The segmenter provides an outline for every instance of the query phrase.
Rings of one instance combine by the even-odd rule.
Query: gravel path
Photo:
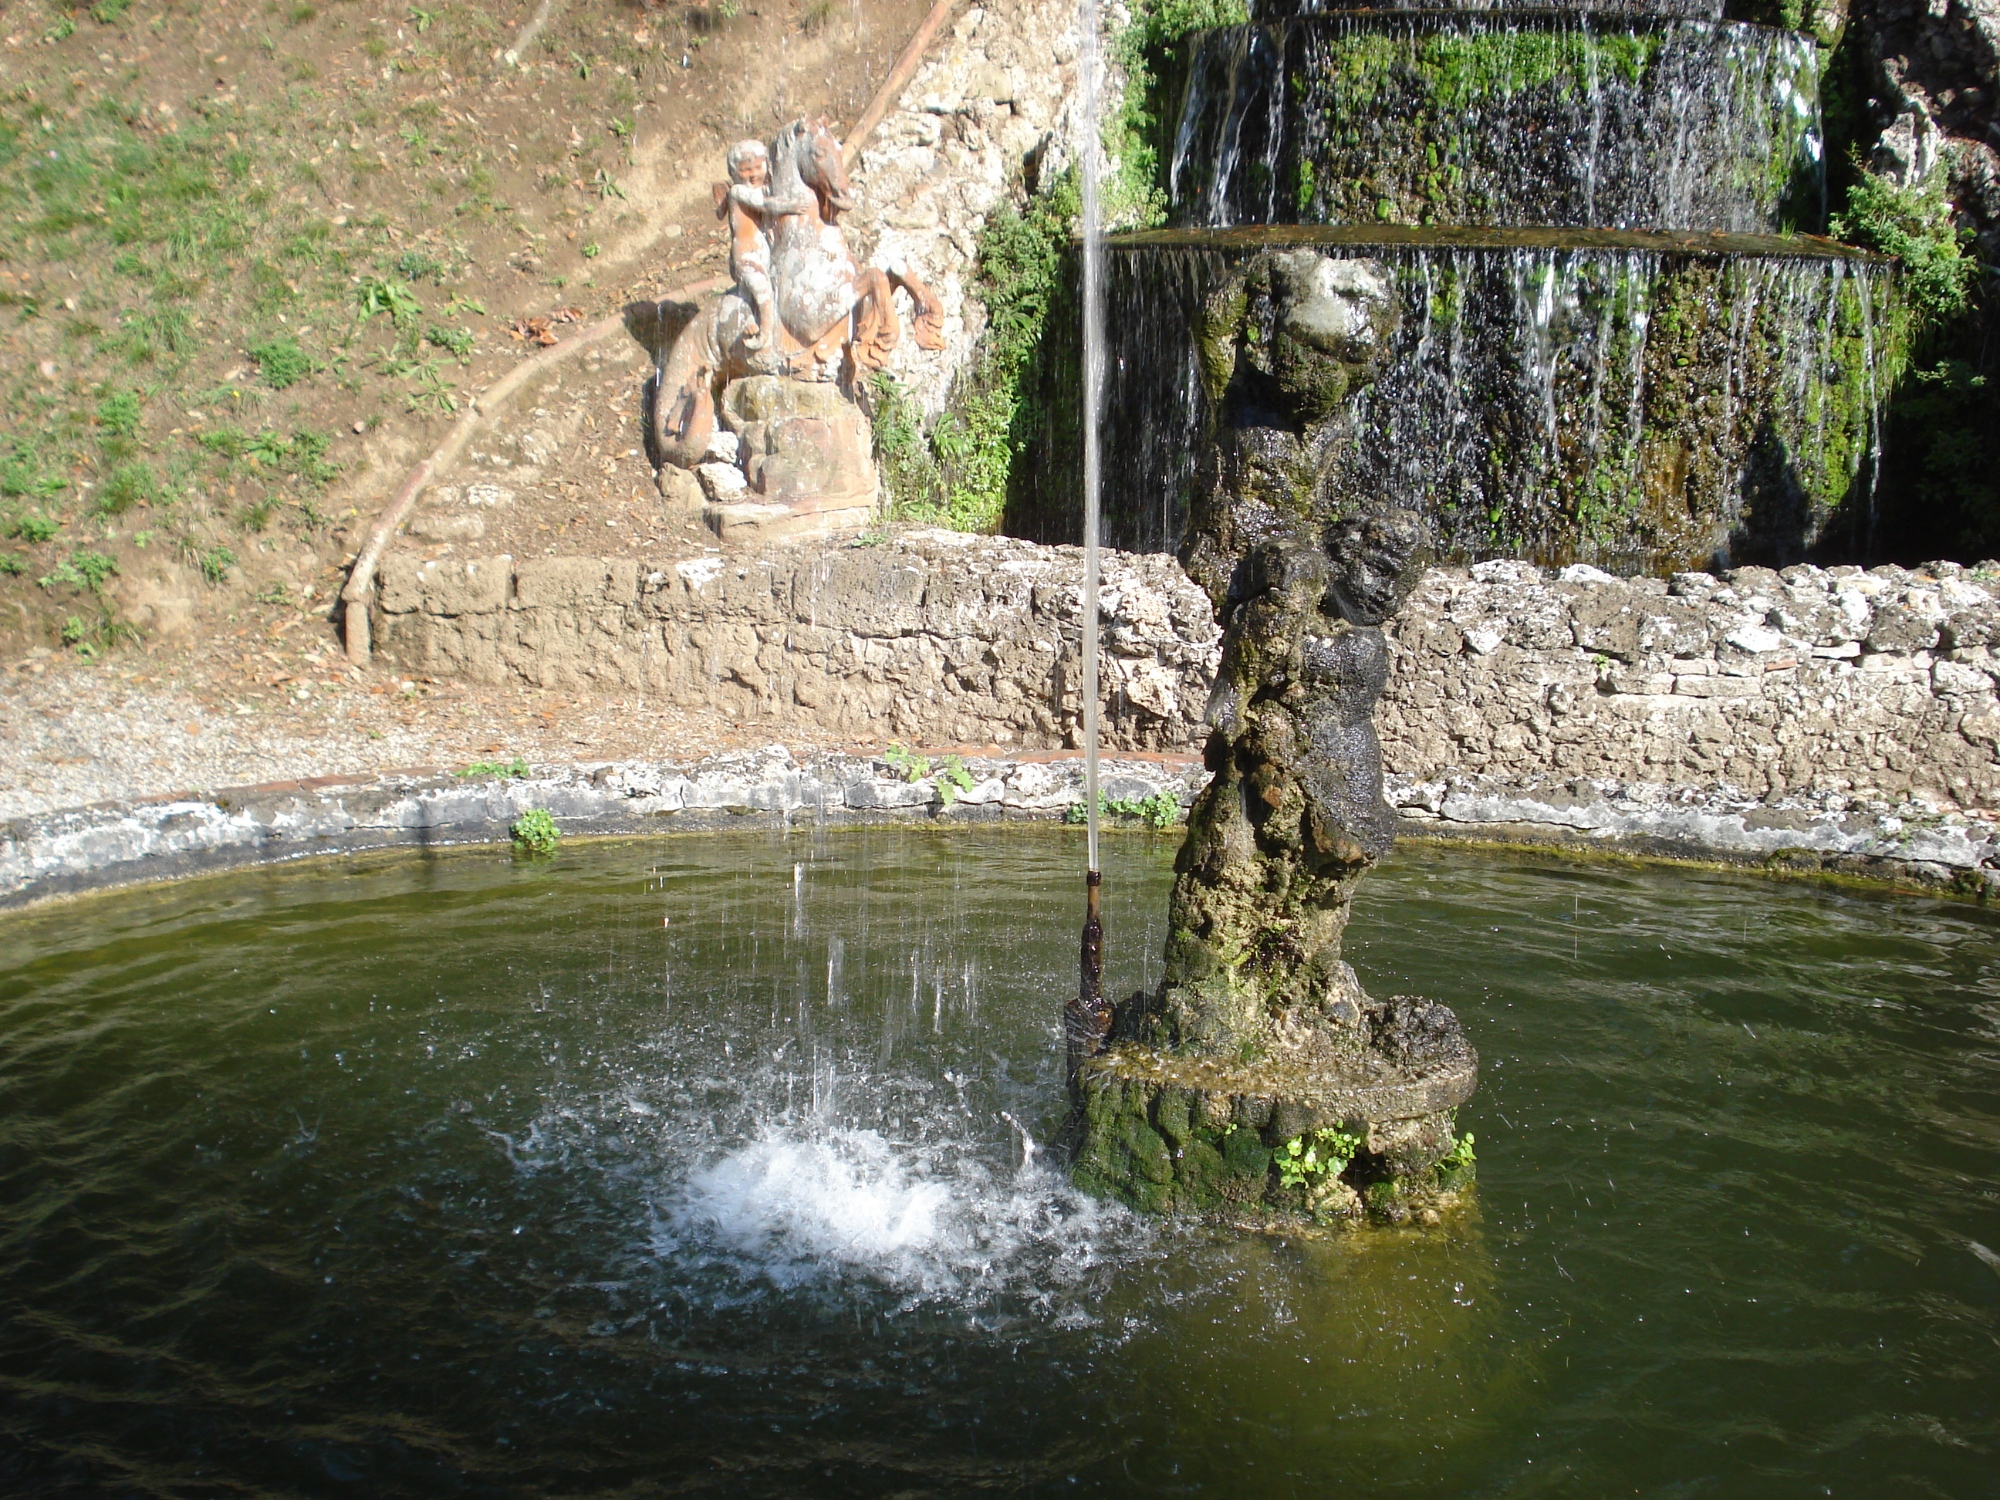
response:
[[[475,760],[521,757],[540,764],[635,758],[679,760],[783,740],[798,748],[845,748],[816,738],[799,726],[732,722],[647,701],[516,687],[486,688],[460,682],[423,682],[346,669],[330,631],[313,624],[287,650],[273,649],[263,631],[253,645],[216,643],[205,654],[129,651],[96,665],[44,652],[16,664],[0,683],[0,819],[88,805],[320,776],[356,775],[419,767],[456,768]]]

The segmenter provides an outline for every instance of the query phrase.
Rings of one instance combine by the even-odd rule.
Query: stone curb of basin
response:
[[[0,908],[22,907],[51,897],[328,854],[505,842],[513,820],[533,807],[548,810],[568,835],[629,835],[771,827],[1059,820],[1082,803],[1082,761],[1074,752],[963,753],[973,786],[946,803],[936,776],[907,781],[878,756],[792,751],[774,746],[686,763],[626,761],[535,767],[527,777],[467,779],[439,768],[415,768],[364,777],[316,778],[39,814],[0,824]],[[1427,782],[1391,776],[1385,788],[1409,838],[1541,846],[1553,853],[1756,867],[1775,873],[1847,876],[1984,900],[2000,894],[2000,829],[1958,814],[1839,812],[1663,794],[1661,789],[1596,782],[1525,788],[1475,776]],[[1102,762],[1106,797],[1141,800],[1167,791],[1186,809],[1208,777],[1193,758],[1125,752]]]
[[[1913,803],[1888,811],[1815,808],[1803,802],[1787,805],[1645,785],[1582,781],[1526,787],[1487,777],[1458,776],[1432,781],[1385,776],[1385,796],[1403,824],[1398,837],[1543,845],[1571,854],[1594,852],[1655,861],[1760,867],[1768,872],[1847,876],[1986,900],[2000,895],[2000,827],[1985,819]]]
[[[949,807],[936,775],[908,781],[877,756],[791,752],[777,745],[762,751],[718,755],[690,765],[636,761],[534,767],[528,777],[468,779],[438,768],[418,768],[369,777],[306,779],[149,801],[109,804],[16,819],[0,826],[0,908],[24,906],[49,897],[326,854],[506,841],[512,821],[533,807],[548,810],[566,834],[603,835],[705,831],[803,823],[835,825],[1059,819],[1082,802],[1082,760],[1070,755],[963,756],[972,788],[953,788]],[[1100,783],[1106,797],[1142,799],[1168,791],[1186,808],[1207,776],[1200,763],[1183,758],[1120,756],[1103,760]]]

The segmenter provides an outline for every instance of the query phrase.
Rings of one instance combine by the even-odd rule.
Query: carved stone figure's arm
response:
[[[773,197],[767,190],[747,184],[736,184],[729,189],[729,198],[764,222],[790,214],[802,213],[812,206],[812,197],[808,194],[793,199]]]

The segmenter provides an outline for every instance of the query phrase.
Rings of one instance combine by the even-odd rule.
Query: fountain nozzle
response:
[[[1112,1018],[1111,1009],[1103,997],[1101,987],[1102,965],[1101,871],[1092,868],[1086,875],[1086,918],[1081,934],[1079,987],[1075,1000],[1066,1008],[1067,1076],[1073,1094],[1076,1090],[1079,1069],[1084,1061],[1104,1050]]]

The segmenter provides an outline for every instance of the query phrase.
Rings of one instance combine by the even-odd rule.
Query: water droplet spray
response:
[[[1080,630],[1082,661],[1081,700],[1087,847],[1086,916],[1081,938],[1079,990],[1065,1017],[1068,1075],[1073,1094],[1080,1063],[1103,1048],[1111,1017],[1102,995],[1101,872],[1099,862],[1099,561],[1101,472],[1100,409],[1104,367],[1104,338],[1101,278],[1102,232],[1099,190],[1098,93],[1100,77],[1100,49],[1097,0],[1079,0],[1079,108],[1078,145],[1081,185],[1081,264],[1083,375],[1084,578]]]

